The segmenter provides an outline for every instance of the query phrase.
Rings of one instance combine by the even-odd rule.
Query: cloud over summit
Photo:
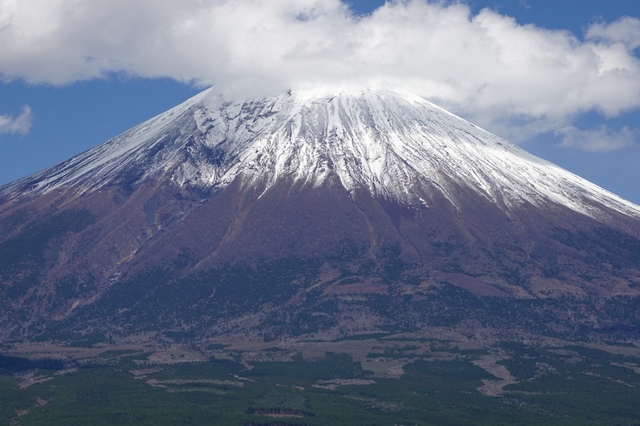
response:
[[[514,19],[485,8],[475,16],[465,4],[421,0],[388,2],[369,15],[359,16],[338,0],[83,0],[0,0],[0,75],[7,79],[22,79],[28,82],[62,85],[119,73],[143,77],[165,77],[207,85],[211,84],[263,93],[318,84],[355,84],[391,87],[414,91],[493,130],[503,129],[503,135],[517,139],[569,127],[574,116],[587,111],[597,111],[608,117],[640,107],[640,61],[635,51],[640,47],[640,19],[624,17],[612,23],[596,22],[590,26],[582,39],[571,33],[518,24]],[[528,123],[517,132],[507,124],[511,117]]]

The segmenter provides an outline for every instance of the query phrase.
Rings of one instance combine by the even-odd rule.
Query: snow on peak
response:
[[[335,177],[349,191],[366,187],[374,196],[395,199],[405,203],[429,203],[420,196],[426,189],[439,191],[455,205],[460,194],[456,187],[470,188],[485,198],[506,208],[513,208],[525,202],[538,205],[554,202],[591,216],[599,216],[600,204],[617,211],[640,217],[640,208],[567,171],[536,157],[417,96],[372,88],[337,87],[316,87],[267,98],[235,102],[211,89],[107,142],[54,167],[1,188],[0,195],[38,193],[70,186],[88,190],[116,184],[136,185],[149,177],[164,177],[181,186],[220,188],[240,177],[245,185],[262,185],[266,188],[285,178],[315,186]]]

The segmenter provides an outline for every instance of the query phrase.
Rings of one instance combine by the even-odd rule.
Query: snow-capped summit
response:
[[[458,205],[461,186],[506,209],[512,209],[526,203],[539,206],[555,203],[594,217],[601,215],[602,206],[629,215],[640,216],[640,208],[569,172],[530,154],[510,143],[414,95],[367,88],[343,88],[336,92],[320,88],[241,102],[230,102],[211,88],[176,107],[116,137],[65,162],[2,188],[0,196],[21,196],[70,187],[87,190],[123,184],[135,186],[151,178],[164,179],[182,187],[188,186],[214,190],[225,187],[236,179],[265,191],[282,179],[302,182],[306,185],[317,186],[329,179],[336,179],[348,191],[367,189],[373,196],[428,206],[435,190],[446,197],[453,205]]]

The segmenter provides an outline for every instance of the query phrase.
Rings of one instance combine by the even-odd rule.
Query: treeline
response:
[[[61,370],[65,368],[65,365],[63,361],[56,359],[51,359],[47,358],[34,360],[19,357],[7,356],[0,354],[0,372],[7,372],[14,373],[37,369],[54,370]]]

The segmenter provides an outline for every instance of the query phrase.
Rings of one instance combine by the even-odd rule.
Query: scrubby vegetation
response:
[[[640,414],[640,374],[632,369],[640,366],[640,359],[577,346],[544,348],[505,342],[500,350],[508,357],[501,361],[517,379],[517,383],[507,386],[501,396],[486,396],[477,390],[484,382],[498,379],[473,363],[478,353],[459,354],[452,360],[431,360],[425,357],[405,358],[404,374],[397,379],[377,377],[348,355],[328,352],[322,359],[305,360],[298,356],[287,362],[256,362],[248,364],[229,360],[213,360],[197,363],[169,365],[145,365],[146,370],[135,370],[126,352],[106,352],[91,365],[63,375],[44,370],[32,371],[32,375],[47,378],[22,389],[17,384],[25,378],[5,369],[0,376],[0,424],[32,425],[174,425],[178,424],[245,425],[379,425],[402,424],[437,425],[575,425],[636,424]],[[109,356],[118,357],[118,365],[107,365]]]

